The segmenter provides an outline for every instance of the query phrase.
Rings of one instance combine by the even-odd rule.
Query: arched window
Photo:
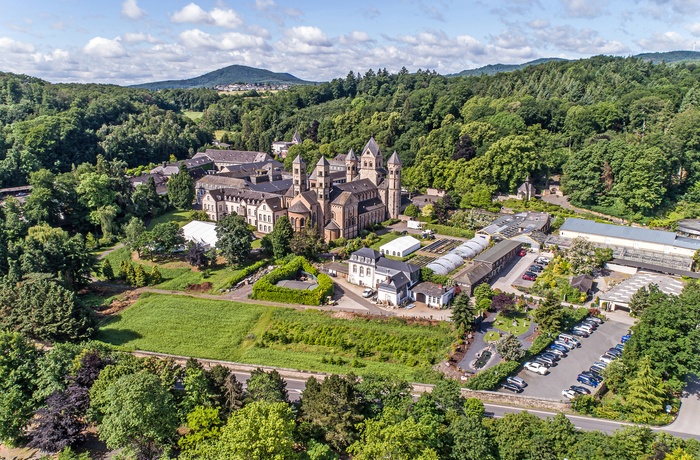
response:
[[[299,227],[302,228],[304,227],[304,218],[299,218]]]

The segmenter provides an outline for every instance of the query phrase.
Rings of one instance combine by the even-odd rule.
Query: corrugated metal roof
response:
[[[560,228],[560,232],[570,231],[609,237],[654,243],[693,249],[700,249],[700,240],[696,240],[688,238],[678,238],[676,234],[672,232],[633,227],[622,226],[610,224],[605,224],[583,219],[573,218],[568,218]]]
[[[491,264],[495,263],[508,253],[513,250],[517,247],[521,246],[522,243],[512,240],[505,240],[496,244],[492,247],[478,256],[474,258],[474,262],[482,262],[486,263]]]

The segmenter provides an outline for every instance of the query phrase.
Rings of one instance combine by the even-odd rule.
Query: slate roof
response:
[[[336,221],[331,220],[326,226],[325,229],[328,230],[338,230],[340,229],[338,225],[334,222]]]
[[[292,138],[292,142],[301,143],[303,142],[300,136],[298,131],[295,131],[293,136]]]
[[[570,282],[571,287],[575,288],[582,292],[586,294],[590,292],[592,288],[594,279],[589,275],[583,274],[585,275],[579,275],[572,278]]]
[[[376,262],[377,260],[381,258],[381,254],[377,251],[371,248],[362,248],[350,254],[352,259],[355,256],[360,257],[369,258]]]
[[[474,258],[474,262],[483,262],[489,264],[494,264],[504,257],[504,256],[517,247],[521,246],[522,243],[511,240],[505,240],[496,244],[492,247]]]
[[[246,181],[243,178],[229,177],[222,175],[207,175],[196,181],[196,188],[212,188],[216,187],[223,188],[230,188],[243,187],[246,185]]]
[[[332,204],[340,205],[344,205],[353,197],[352,193],[348,192],[343,192],[335,198],[332,202]]]
[[[455,277],[455,281],[459,283],[466,284],[473,286],[477,284],[486,278],[491,272],[491,268],[487,264],[480,262],[468,266],[468,267],[461,272]]]
[[[403,272],[399,272],[391,277],[389,283],[381,283],[394,287],[397,291],[405,286],[410,284],[410,280],[405,276]]]
[[[447,287],[438,285],[438,284],[430,282],[421,282],[412,288],[413,294],[418,293],[433,297],[440,297],[444,294],[450,290]]]
[[[361,214],[373,211],[381,208],[385,206],[383,202],[382,202],[380,198],[371,198],[373,199],[365,200],[360,202],[358,208],[358,213]]]
[[[345,191],[352,192],[350,193],[356,194],[377,189],[376,185],[369,179],[362,179],[344,183],[334,186],[334,191],[336,191],[336,196]],[[334,199],[333,194],[330,199]]]
[[[388,164],[392,164],[401,165],[402,163],[399,157],[398,156],[396,151],[394,151],[387,163]]]
[[[329,166],[329,163],[327,159],[322,155],[319,159],[316,165],[317,166]]]
[[[646,242],[679,247],[690,249],[700,249],[700,240],[690,238],[678,237],[675,233],[666,231],[654,230],[643,228],[622,226],[610,224],[604,224],[588,220],[576,218],[568,218],[560,228],[560,232],[570,231],[615,238]]]
[[[305,164],[305,163],[301,157],[301,155],[299,155],[293,160],[293,164]]]
[[[289,211],[289,212],[301,214],[309,214],[310,212],[308,208],[300,201],[297,201],[290,206]]]
[[[382,154],[381,153],[380,149],[373,136],[372,136],[367,143],[363,149],[363,155],[365,151],[369,150],[371,154],[375,157],[377,157]]]
[[[228,162],[240,164],[262,162],[272,160],[269,154],[264,152],[250,151],[226,150],[207,149],[203,154],[201,153],[196,154],[194,158],[198,158],[205,155],[215,162]]]
[[[292,185],[292,179],[283,179],[279,180],[270,182],[266,182],[258,184],[249,184],[248,187],[252,190],[260,192],[270,193],[275,194],[284,194]]]
[[[353,150],[354,149],[350,149],[348,153],[344,158],[345,161],[358,161],[357,157]],[[335,157],[337,158],[341,156],[342,155],[339,155]]]
[[[409,263],[386,258],[382,257],[377,263],[377,267],[386,268],[400,271],[408,273],[412,273],[420,271],[420,267]]]

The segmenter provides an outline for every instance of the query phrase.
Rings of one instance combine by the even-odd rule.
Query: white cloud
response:
[[[133,19],[139,19],[146,15],[146,11],[139,7],[136,0],[126,0],[122,3],[122,7],[121,11],[122,15],[128,18]]]
[[[670,31],[666,32],[653,34],[650,38],[641,39],[636,42],[644,51],[669,51],[681,49],[690,49],[692,46],[692,41],[687,39],[675,31]]]
[[[109,39],[102,37],[94,37],[85,45],[83,49],[86,54],[101,57],[107,58],[122,57],[127,55],[126,50],[118,39]]]
[[[171,17],[172,21],[178,23],[189,23],[213,25],[218,27],[233,28],[239,27],[243,22],[237,12],[232,9],[215,8],[208,12],[203,9],[198,5],[194,3],[190,3],[181,10],[174,13]]]
[[[285,32],[287,36],[304,44],[312,46],[328,47],[333,46],[325,34],[320,28],[312,26],[297,26]]]
[[[198,29],[193,29],[184,31],[179,36],[182,45],[190,49],[198,49],[228,51],[237,50],[244,50],[258,48],[265,48],[266,44],[263,38],[251,35],[243,34],[236,32],[232,32],[215,35],[209,34]]]
[[[63,61],[68,60],[70,56],[69,52],[58,48],[47,54],[37,53],[33,55],[34,61],[37,63],[41,63],[59,61]]]
[[[629,52],[629,48],[621,42],[614,40],[608,40],[600,36],[597,31],[585,28],[580,30],[570,26],[558,26],[539,30],[535,32],[534,36],[537,41],[540,48],[545,49],[550,48],[560,53],[565,52],[574,53],[580,55],[615,54],[620,54]]]
[[[700,22],[696,23],[686,25],[686,28],[692,35],[696,37],[700,37]]]
[[[276,3],[272,0],[255,0],[255,8],[262,11],[276,7]]]
[[[602,13],[602,5],[600,0],[561,0],[562,3],[568,15],[572,17],[581,18],[594,18],[600,16]]]
[[[549,20],[543,19],[537,19],[531,21],[527,24],[530,28],[535,29],[543,29],[549,27],[550,23]]]
[[[0,51],[10,53],[25,54],[29,53],[33,53],[35,49],[33,44],[25,42],[21,42],[7,37],[0,37]]]
[[[121,41],[128,44],[132,44],[145,42],[150,43],[158,43],[161,41],[148,34],[140,32],[127,32],[121,36]]]
[[[367,32],[361,31],[353,31],[349,34],[339,37],[339,42],[342,44],[350,44],[350,45],[354,44],[365,43],[373,41]]]

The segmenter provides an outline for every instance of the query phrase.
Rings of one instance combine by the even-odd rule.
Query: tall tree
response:
[[[178,173],[171,176],[166,185],[168,193],[168,198],[171,204],[178,209],[183,210],[191,209],[195,194],[195,190],[194,181],[187,168],[183,162],[180,166]]]
[[[279,259],[290,253],[290,246],[294,233],[288,218],[285,214],[275,222],[273,230],[270,234],[270,239],[272,246],[273,254],[275,259]]]
[[[628,391],[625,398],[632,412],[633,421],[639,423],[648,423],[664,411],[664,404],[668,396],[663,382],[661,378],[654,374],[650,357],[646,356],[639,361],[636,376],[629,383]]]
[[[451,458],[455,460],[496,460],[496,451],[492,436],[488,429],[483,425],[481,417],[469,416],[462,416],[450,424],[449,432],[453,440],[451,452]]]
[[[522,347],[522,344],[518,338],[512,334],[508,334],[507,336],[502,338],[497,342],[496,347],[499,354],[505,359],[511,361],[518,361],[525,356],[525,351]]]
[[[36,387],[36,367],[37,351],[33,344],[17,333],[0,332],[0,441],[7,443],[14,443],[22,436],[24,428],[31,418],[36,408],[36,402],[33,397],[33,393]]]
[[[175,437],[178,420],[171,394],[162,386],[157,377],[152,374],[143,371],[119,378],[108,387],[106,394],[108,403],[104,409],[105,413],[98,430],[100,439],[104,440],[109,448],[116,449],[127,447],[132,448],[137,452],[139,458],[148,459],[160,458],[163,450]]]
[[[289,402],[288,392],[286,388],[287,384],[278,372],[274,370],[267,372],[260,368],[256,368],[251,374],[247,382],[247,389],[250,400],[255,401],[280,402]]]
[[[554,296],[553,292],[549,291],[543,302],[534,310],[532,314],[540,329],[541,330],[548,333],[555,333],[561,330],[564,314],[561,304]]]
[[[227,215],[220,219],[216,225],[216,232],[218,240],[217,246],[222,256],[227,260],[229,264],[235,264],[243,262],[250,253],[253,236],[245,220],[242,216],[234,215]]]

